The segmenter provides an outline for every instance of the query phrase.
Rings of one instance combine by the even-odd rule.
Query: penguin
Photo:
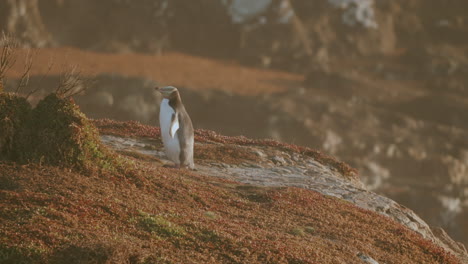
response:
[[[154,88],[161,93],[163,97],[160,107],[159,122],[160,120],[161,135],[164,146],[166,156],[172,161],[174,162],[176,168],[187,168],[194,169],[193,153],[194,143],[194,131],[191,119],[186,111],[177,88],[172,86],[161,87]]]

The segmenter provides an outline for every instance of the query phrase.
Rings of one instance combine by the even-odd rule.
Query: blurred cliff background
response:
[[[39,89],[30,99],[34,101],[53,87],[65,65],[76,65],[84,76],[95,78],[94,87],[75,99],[89,117],[139,121],[157,126],[158,98],[153,89],[156,84],[179,86],[196,128],[212,129],[227,135],[243,135],[254,138],[266,137],[319,149],[344,161],[359,169],[362,180],[368,189],[387,196],[411,208],[431,225],[441,226],[456,240],[468,245],[468,14],[468,2],[464,0],[201,0],[195,1],[181,0],[5,0],[0,2],[0,30],[13,35],[19,40],[25,57],[33,57],[29,89]],[[18,58],[10,72],[5,86],[8,91],[17,88],[25,58]]]

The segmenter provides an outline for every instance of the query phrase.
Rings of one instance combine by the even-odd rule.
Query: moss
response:
[[[35,162],[81,170],[86,170],[94,168],[99,168],[105,170],[113,170],[121,164],[122,160],[112,155],[100,142],[98,131],[80,110],[78,106],[70,99],[61,98],[54,94],[50,94],[38,103],[37,107],[33,109],[20,133],[19,146],[21,153],[20,160],[24,162]]]
[[[178,237],[183,236],[186,234],[185,230],[181,227],[169,221],[161,216],[155,216],[144,212],[140,212],[140,214],[138,222],[140,226],[146,231],[161,237]]]
[[[304,236],[305,234],[305,230],[302,228],[298,227],[296,228],[295,228],[289,231],[289,233],[295,236]]]
[[[309,226],[305,226],[307,227],[304,227],[304,231],[310,234],[314,234],[316,232],[315,229],[315,228]]]
[[[31,107],[29,103],[23,98],[11,93],[0,93],[0,159],[8,159],[10,160],[15,159],[18,154],[17,144],[18,140],[17,138],[19,130],[30,113]]]
[[[296,227],[290,230],[289,231],[288,233],[295,236],[299,236],[301,237],[306,235],[307,234],[313,234],[315,233],[315,229],[313,227],[307,226],[305,227]]]
[[[218,217],[216,213],[211,211],[208,211],[204,213],[204,216],[210,219],[214,220],[218,218]]]

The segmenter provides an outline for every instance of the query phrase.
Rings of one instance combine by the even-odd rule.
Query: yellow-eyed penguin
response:
[[[182,103],[180,95],[177,88],[170,86],[160,88],[158,87],[155,88],[162,94],[163,98],[160,107],[160,114],[159,116],[162,140],[164,145],[166,156],[175,163],[175,168],[186,167],[194,169],[193,153],[194,141],[194,132],[191,120]]]

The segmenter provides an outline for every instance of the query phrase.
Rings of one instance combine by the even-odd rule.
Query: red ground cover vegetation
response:
[[[311,191],[297,188],[271,188],[251,186],[217,178],[207,177],[192,171],[164,168],[149,159],[139,159],[137,155],[128,155],[128,171],[94,171],[83,173],[71,169],[35,164],[20,165],[10,162],[0,163],[0,224],[0,262],[5,263],[342,263],[362,263],[356,254],[363,253],[382,263],[459,263],[456,258],[412,231],[385,217],[359,208],[347,202]],[[99,120],[95,121],[102,133],[153,137],[158,135],[158,129],[135,123],[125,123]],[[197,131],[197,141],[223,142],[228,146],[238,144],[268,144],[286,148],[295,148],[270,141],[251,141],[245,138],[227,138],[208,131]]]
[[[356,207],[349,203],[311,191],[295,188],[262,188],[203,176],[190,171],[162,168],[142,161],[138,162],[133,172],[125,175],[106,173],[83,175],[65,169],[36,165],[21,166],[8,163],[0,164],[1,204],[0,257],[10,256],[9,262],[22,261],[28,263],[224,263],[340,263],[361,263],[356,254],[361,251],[382,263],[458,263],[455,258],[415,233],[383,216]]]

